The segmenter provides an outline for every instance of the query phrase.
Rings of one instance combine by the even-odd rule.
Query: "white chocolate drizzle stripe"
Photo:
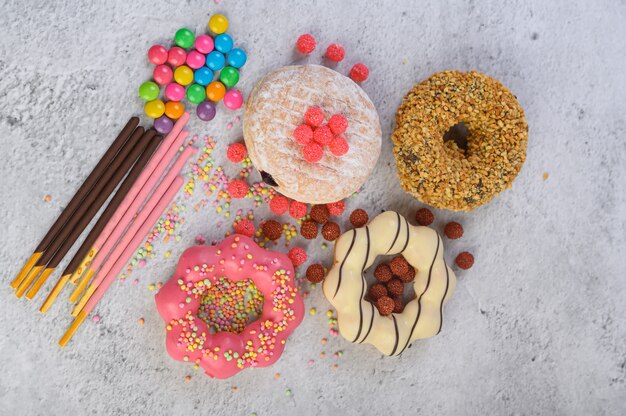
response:
[[[433,269],[439,250],[440,243],[440,239],[437,234],[437,245],[435,253],[430,267],[429,272],[427,283],[425,288],[420,295],[418,299],[418,305],[416,318],[410,332],[406,343],[404,347],[399,354],[401,354],[407,347],[413,335],[413,333],[418,323],[421,313],[422,308],[421,303],[421,299],[428,289],[430,284]],[[447,273],[447,266],[446,271]]]

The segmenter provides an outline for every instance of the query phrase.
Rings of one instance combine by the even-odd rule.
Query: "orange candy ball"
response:
[[[221,100],[224,96],[226,92],[226,88],[220,81],[215,81],[210,83],[206,87],[206,95],[209,100],[216,102]]]
[[[183,114],[184,112],[184,108],[183,104],[177,101],[168,101],[165,105],[165,115],[168,117],[172,119],[176,119],[180,118]]]

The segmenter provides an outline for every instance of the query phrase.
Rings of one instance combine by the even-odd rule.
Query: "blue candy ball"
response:
[[[233,45],[233,41],[231,37],[227,34],[223,33],[224,34],[217,35],[214,39],[214,46],[217,51],[224,53],[228,53],[232,49]]]
[[[214,75],[212,70],[205,66],[204,66],[194,71],[194,77],[195,83],[196,83],[200,85],[205,86],[212,82],[213,78]]]
[[[227,59],[229,65],[235,68],[240,68],[244,66],[247,60],[247,56],[245,52],[240,48],[236,48],[231,50],[228,54]]]
[[[220,52],[216,51],[211,51],[206,57],[206,66],[212,70],[215,71],[221,70],[225,64],[225,59],[224,55]]]

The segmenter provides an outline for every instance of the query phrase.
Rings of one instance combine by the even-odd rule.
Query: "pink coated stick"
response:
[[[83,308],[84,313],[89,314],[106,291],[113,281],[116,276],[120,273],[124,266],[130,259],[145,237],[156,222],[182,186],[184,182],[183,177],[179,176],[172,181],[169,186],[156,205],[146,217],[134,235],[128,234],[130,238],[124,238],[120,245],[124,248],[120,256],[107,274],[102,278],[100,283],[95,291]],[[136,220],[142,221],[139,216]]]
[[[172,167],[150,197],[135,219],[132,223],[110,255],[104,263],[93,280],[93,285],[98,285],[109,272],[116,261],[123,253],[124,249],[128,243],[129,239],[133,237],[141,226],[143,221],[150,213],[159,200],[160,196],[164,194],[172,182],[182,169],[189,158],[198,151],[196,148],[191,146],[187,146],[180,155]],[[98,269],[94,266],[92,269],[96,270]]]
[[[142,188],[139,190],[131,204],[127,207],[123,215],[112,232],[107,238],[89,267],[89,269],[97,270],[104,262],[107,256],[132,220],[134,216],[148,196],[177,153],[180,147],[189,134],[187,131],[182,131],[171,145],[171,146],[147,179]]]
[[[92,246],[96,253],[96,258],[90,260],[92,265],[96,260],[101,264],[110,250],[112,245],[118,240],[121,233],[126,227],[129,221],[128,218],[136,212],[140,205],[145,199],[147,195],[140,195],[150,191],[154,186],[155,181],[159,178],[178,150],[185,138],[180,134],[190,117],[189,113],[185,112],[182,117],[178,120],[171,131],[163,141],[131,188],[102,231]],[[117,236],[110,237],[115,231]],[[143,193],[141,191],[145,188],[149,189]],[[109,241],[112,241],[107,245],[105,244]]]

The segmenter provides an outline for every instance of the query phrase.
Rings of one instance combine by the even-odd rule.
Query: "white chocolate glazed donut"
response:
[[[380,154],[382,136],[379,118],[375,106],[363,90],[350,79],[326,67],[315,65],[282,67],[266,75],[255,87],[247,100],[244,118],[244,139],[252,162],[261,173],[267,183],[274,186],[282,194],[301,202],[312,203],[329,203],[341,200],[358,190],[372,171]],[[293,139],[293,130],[304,122],[304,115],[307,109],[314,106],[320,107],[325,115],[325,122],[334,114],[343,114],[348,120],[348,129],[343,135],[349,146],[348,152],[339,158],[326,149],[323,158],[318,163],[309,163],[303,158],[300,144]]]
[[[393,211],[387,211],[374,218],[367,226],[351,230],[341,235],[336,242],[334,263],[323,284],[323,290],[326,297],[337,310],[339,331],[343,337],[352,342],[372,344],[386,355],[400,355],[415,339],[426,338],[439,334],[443,318],[443,305],[453,293],[456,283],[455,273],[445,263],[443,243],[437,232],[427,227],[410,225],[404,217]],[[367,286],[363,272],[373,264],[378,255],[392,255],[401,254],[417,271],[414,283],[415,298],[406,305],[402,313],[382,316],[371,302],[364,300]]]

